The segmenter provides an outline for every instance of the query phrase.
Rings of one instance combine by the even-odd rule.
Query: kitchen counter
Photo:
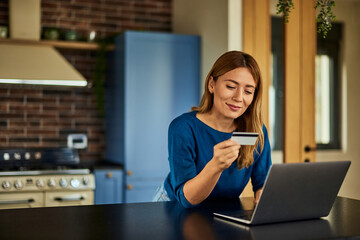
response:
[[[209,201],[193,209],[184,209],[176,202],[138,203],[66,207],[24,209],[0,210],[0,239],[132,239],[150,239],[154,240],[164,239],[168,240],[175,239],[308,239],[322,239],[355,237],[360,239],[360,200],[338,197],[329,216],[323,219],[271,224],[256,226],[251,227],[214,218],[212,214],[213,210],[227,208],[240,205],[238,200]]]

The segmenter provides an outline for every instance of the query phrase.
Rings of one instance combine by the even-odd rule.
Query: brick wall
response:
[[[68,133],[85,133],[88,137],[88,148],[80,151],[80,161],[97,161],[103,158],[105,145],[104,136],[104,119],[100,117],[96,107],[95,97],[92,88],[48,87],[10,85],[0,84],[0,148],[9,148],[38,147],[59,147],[66,146]],[[42,14],[41,19],[42,27],[56,27],[66,31],[74,30],[84,38],[92,31],[96,31],[98,37],[105,37],[128,29],[135,30],[171,32],[171,0],[41,0]],[[59,50],[76,69],[81,72],[91,85],[96,52],[88,50],[70,50]],[[0,25],[9,25],[8,14],[8,1],[0,0]]]

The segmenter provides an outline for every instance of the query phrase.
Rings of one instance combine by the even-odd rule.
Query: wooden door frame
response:
[[[269,97],[270,75],[271,44],[271,34],[270,30],[271,26],[270,9],[270,0],[243,0],[243,51],[253,56],[256,60],[260,68],[263,82],[262,111],[264,123],[268,128],[269,118]]]
[[[243,51],[253,56],[256,60],[259,66],[261,73],[263,82],[262,111],[264,123],[268,128],[269,118],[269,97],[270,75],[271,42],[271,34],[270,30],[271,26],[270,7],[270,0],[243,0],[242,12],[243,18]],[[241,196],[247,197],[254,196],[250,180]]]
[[[305,152],[305,146],[309,146],[312,150],[316,148],[315,133],[315,67],[316,45],[316,21],[315,0],[293,0],[295,8],[291,12],[289,22],[285,24],[284,29],[284,88],[284,133],[283,140],[284,144],[283,149],[284,163],[294,162],[315,161],[316,156],[315,151]]]

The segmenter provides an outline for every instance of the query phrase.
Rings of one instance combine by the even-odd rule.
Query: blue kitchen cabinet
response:
[[[190,111],[191,107],[199,105],[200,95],[200,38],[197,36],[166,33],[156,33],[127,31],[117,37],[115,41],[115,50],[108,56],[108,71],[106,83],[106,159],[111,162],[124,165],[125,171],[125,185],[124,196],[125,202],[146,202],[151,200],[156,189],[163,181],[169,171],[167,142],[168,138],[168,126],[173,119],[183,113]]]
[[[99,170],[94,170],[95,182],[96,187],[95,190],[95,204],[106,204],[123,203],[123,170],[119,169],[103,169]]]

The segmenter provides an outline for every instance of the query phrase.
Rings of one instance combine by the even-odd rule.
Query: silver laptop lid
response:
[[[323,217],[328,215],[330,211],[344,179],[350,165],[350,161],[337,161],[335,162],[294,163],[284,164],[276,164],[272,165],[265,183],[263,192],[259,202],[255,210],[251,223],[254,224],[298,220],[309,219]]]

